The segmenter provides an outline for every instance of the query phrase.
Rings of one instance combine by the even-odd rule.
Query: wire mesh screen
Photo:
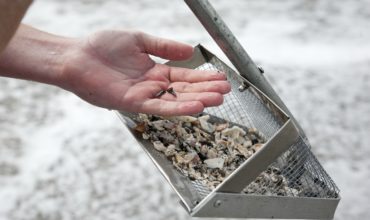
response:
[[[266,138],[268,139],[276,133],[280,129],[283,124],[271,111],[261,99],[254,93],[252,88],[247,88],[242,92],[238,90],[242,83],[239,76],[231,69],[217,58],[213,57],[206,63],[196,68],[199,70],[218,70],[226,73],[227,78],[231,85],[231,92],[224,97],[224,102],[221,106],[206,108],[205,113],[209,114],[238,125],[245,128],[256,128],[263,133]],[[192,181],[194,187],[202,199],[212,191],[209,188],[198,181]]]
[[[231,85],[231,92],[225,96],[223,105],[216,107],[212,107],[205,109],[205,112],[218,117],[222,118],[226,120],[249,128],[254,127],[261,131],[268,139],[279,130],[283,124],[271,111],[262,100],[257,97],[252,88],[249,88],[240,93],[239,88],[242,85],[240,80],[236,73],[214,56],[209,62],[204,64],[197,68],[203,70],[217,70],[225,72]]]
[[[339,190],[332,180],[322,167],[310,150],[303,138],[299,138],[295,144],[289,148],[289,150],[283,154],[251,183],[243,190],[243,193],[256,195],[279,196],[304,197],[338,198]],[[219,70],[226,73],[232,88],[232,92],[225,96],[224,103],[219,107],[206,108],[205,112],[235,123],[248,127],[254,127],[259,130],[269,139],[281,128],[282,124],[261,99],[255,95],[251,87],[242,92],[238,89],[241,84],[236,73],[227,66],[216,57],[212,57],[209,62],[202,65],[197,68],[203,70]],[[194,186],[201,195],[206,195],[207,190],[198,183]]]
[[[290,147],[290,149],[282,155],[265,171],[253,182],[246,187],[242,192],[249,194],[262,195],[281,196],[304,197],[333,198],[338,198],[339,190],[332,180],[325,171],[315,157],[301,138],[297,142],[297,143]]]
[[[281,155],[264,171],[251,183],[245,183],[245,187],[241,193],[252,195],[302,197],[334,198],[338,198],[339,191],[337,187],[311,152],[307,143],[300,137],[288,150]],[[225,72],[231,85],[231,92],[224,97],[224,102],[221,106],[206,108],[205,113],[211,115],[213,118],[225,120],[242,128],[255,128],[265,137],[266,141],[270,140],[274,135],[278,133],[287,120],[286,116],[264,96],[259,93],[254,87],[248,84],[234,71],[215,56],[208,57],[207,62],[202,64],[197,63],[197,69],[204,70],[217,70]],[[155,163],[173,186],[182,199],[190,208],[194,208],[203,199],[212,192],[212,189],[203,182],[196,179],[187,178],[185,172],[175,168],[165,155],[155,150],[152,143],[139,137],[138,139],[155,162]],[[127,124],[131,124],[135,125],[135,118],[138,119],[138,114],[134,113],[120,112],[126,119]],[[240,91],[240,86],[244,87]]]

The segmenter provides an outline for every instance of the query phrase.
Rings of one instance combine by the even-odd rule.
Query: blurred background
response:
[[[190,219],[178,202],[177,197],[113,112],[92,106],[67,92],[51,86],[0,77],[0,219],[96,220],[141,219]],[[279,1],[257,0],[210,0],[213,5],[254,60],[265,69],[265,74],[305,130],[312,145],[312,150],[341,190],[341,199],[334,219],[370,219],[370,145],[370,0],[327,1],[323,0],[283,0]],[[165,0],[158,1],[152,0],[35,0],[23,22],[49,32],[70,37],[82,37],[101,29],[139,29],[145,32],[195,45],[201,43],[220,57],[225,58],[209,36],[183,1]]]

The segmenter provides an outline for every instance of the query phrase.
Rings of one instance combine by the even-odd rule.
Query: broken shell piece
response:
[[[175,161],[173,161],[174,163],[175,164],[179,166],[179,164],[183,164],[184,162],[184,158],[179,154],[175,154]]]
[[[146,129],[145,123],[138,123],[134,128],[134,130],[140,133],[144,133]]]
[[[207,146],[206,145],[202,145],[200,148],[200,153],[204,155],[208,155],[207,154],[209,150]]]
[[[240,136],[243,136],[247,133],[244,130],[237,126],[233,126],[232,128],[228,128],[222,131],[222,135],[229,137],[233,139],[234,139]]]
[[[148,140],[150,137],[151,136],[146,133],[143,133],[142,135],[143,139]]]
[[[212,139],[212,136],[204,131],[200,129],[197,127],[193,127],[193,129],[195,132],[195,136],[198,142],[199,141],[206,141]]]
[[[176,126],[177,125],[173,122],[168,120],[165,120],[163,126],[163,127],[167,129],[171,129],[171,130],[175,128]]]
[[[210,119],[209,115],[205,115],[198,118],[198,119],[202,129],[210,133],[214,132],[215,130],[215,126],[209,123],[208,124],[209,117]]]
[[[210,159],[204,160],[204,162],[207,166],[209,168],[217,168],[222,169],[224,164],[224,159],[222,158],[214,158]]]
[[[265,135],[256,128],[250,128],[249,127],[248,132],[250,135],[253,134],[264,143],[265,141],[266,143],[267,139]]]
[[[243,147],[248,148],[250,148],[252,145],[252,141],[250,140],[246,140],[242,143]]]
[[[229,124],[227,123],[223,123],[225,124],[217,124],[219,125],[215,126],[215,130],[217,131],[221,131],[229,127]]]
[[[193,180],[201,179],[202,177],[201,173],[196,171],[193,169],[191,170],[190,170],[189,174],[189,178]]]
[[[165,154],[167,157],[174,156],[176,152],[175,147],[176,149],[176,146],[172,144],[170,144],[165,151]]]
[[[159,98],[167,92],[164,90],[162,90],[160,91],[154,95],[155,98]]]
[[[154,148],[159,151],[161,152],[165,152],[167,148],[166,148],[162,142],[158,141],[154,141],[153,144]]]
[[[293,188],[289,188],[290,190],[291,191],[287,190],[288,197],[289,196],[294,196],[295,197],[299,195],[299,191]]]
[[[159,130],[157,131],[162,131],[166,129],[164,127],[165,121],[163,120],[157,120],[159,121],[155,121],[151,122],[151,123],[155,129]]]
[[[196,122],[197,120],[197,118],[196,117],[188,116],[177,116],[175,117],[171,117],[174,119],[184,122],[190,122],[188,123]]]
[[[252,154],[252,152],[247,149],[247,148],[242,145],[237,145],[237,149],[244,157],[249,158]]]
[[[276,184],[276,185],[280,185],[283,181],[283,178],[279,175],[272,175],[271,178],[272,182]]]
[[[211,149],[209,149],[207,153],[207,158],[212,159],[217,157],[217,151],[213,148]]]
[[[145,122],[149,121],[149,118],[147,114],[139,113],[138,117],[140,121]]]
[[[199,158],[197,153],[196,152],[192,152],[187,154],[186,154],[184,158],[184,163],[190,163],[192,161],[196,162],[198,159]]]
[[[167,89],[166,92],[167,92],[175,97],[177,97],[176,93],[173,88],[174,87],[171,87]]]
[[[195,146],[197,142],[197,141],[194,137],[193,135],[189,134],[190,135],[186,135],[186,137],[185,141],[188,145],[193,146]]]
[[[182,123],[180,123],[176,126],[175,131],[177,136],[181,136],[180,137],[185,135],[188,134],[184,128],[182,127]]]
[[[255,128],[248,128],[248,133],[256,133],[259,131]]]
[[[263,145],[264,144],[258,143],[256,145],[255,143],[252,147],[255,151],[259,150]]]
[[[175,141],[175,140],[174,136],[167,132],[161,132],[157,135],[164,144],[174,143]]]

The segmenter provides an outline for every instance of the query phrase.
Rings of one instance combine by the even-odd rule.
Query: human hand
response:
[[[156,63],[150,58],[149,54],[172,60],[183,60],[191,57],[193,50],[191,46],[164,39],[158,38],[138,31],[100,31],[85,39],[76,41],[72,51],[66,59],[61,74],[61,87],[70,91],[92,104],[106,108],[132,112],[137,112],[160,115],[182,115],[200,113],[206,107],[220,105],[223,101],[223,94],[230,92],[230,86],[224,74],[214,71],[203,71],[172,67]],[[159,97],[155,97],[157,93],[171,87],[176,91],[177,97],[167,93]]]

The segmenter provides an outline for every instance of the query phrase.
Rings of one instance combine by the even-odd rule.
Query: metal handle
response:
[[[292,118],[295,124],[299,129],[302,137],[306,137],[303,130],[296,121],[291,113],[283,102],[262,74],[262,73],[252,60],[239,42],[209,2],[208,0],[184,0],[189,7],[221,49],[236,68],[242,76],[253,84],[271,99]]]

